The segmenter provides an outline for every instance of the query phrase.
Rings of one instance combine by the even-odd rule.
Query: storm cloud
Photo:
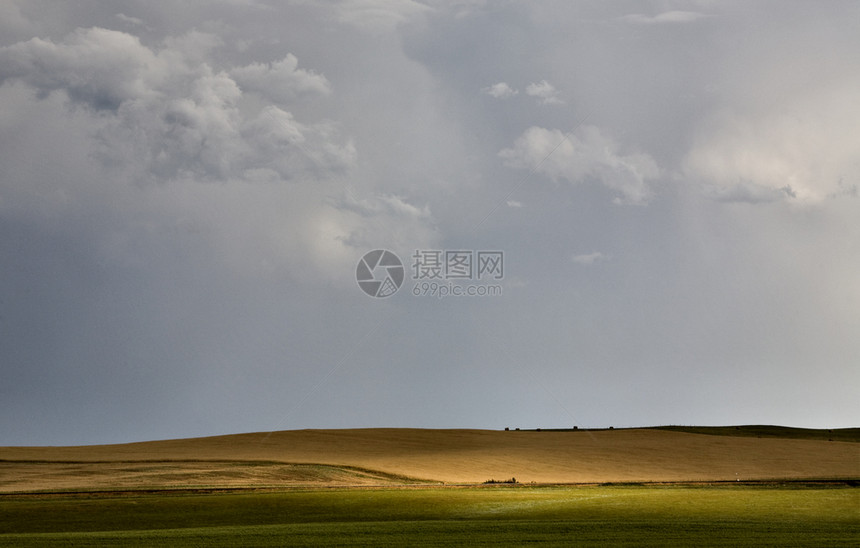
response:
[[[857,426],[860,305],[860,133],[860,64],[855,3],[665,4],[405,2],[278,3],[259,0],[184,3],[87,1],[71,4],[9,0],[0,7],[0,445],[98,443],[309,427],[541,427],[769,423],[816,427]],[[439,297],[421,283],[423,252],[472,253],[471,285],[497,284],[501,294]],[[365,252],[387,248],[402,260],[406,280],[389,298],[371,298],[356,284],[356,266]],[[478,252],[503,253],[503,276],[478,279]],[[455,277],[435,280],[438,286],[464,283]]]

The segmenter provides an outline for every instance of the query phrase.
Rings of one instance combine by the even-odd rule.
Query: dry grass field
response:
[[[399,485],[426,482],[449,483],[478,483],[515,477],[521,483],[667,482],[802,479],[860,478],[860,442],[745,435],[714,435],[655,429],[552,431],[432,430],[424,429],[354,429],[282,431],[111,445],[70,447],[0,447],[0,492],[70,490],[182,488]],[[839,439],[852,439],[843,432]]]

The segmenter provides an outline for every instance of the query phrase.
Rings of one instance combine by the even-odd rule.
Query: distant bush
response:
[[[516,479],[513,477],[507,480],[497,480],[493,479],[487,480],[482,483],[487,484],[514,484],[518,483]]]

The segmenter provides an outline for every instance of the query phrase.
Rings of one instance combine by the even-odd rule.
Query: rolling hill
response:
[[[243,434],[110,445],[62,447],[0,447],[0,493],[51,490],[142,489],[186,488],[401,485],[423,483],[478,483],[515,477],[519,482],[554,483],[745,481],[793,479],[860,479],[860,446],[857,429],[810,431],[763,426],[714,429],[682,427],[598,430],[528,431],[397,429],[302,430]]]

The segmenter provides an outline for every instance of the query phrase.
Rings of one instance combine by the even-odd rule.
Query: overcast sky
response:
[[[775,424],[810,427],[860,426],[860,5],[854,2],[424,2],[363,0],[328,3],[239,0],[173,2],[0,0],[0,445],[105,443],[282,429],[369,427],[593,427],[674,424]],[[416,280],[416,250],[425,267],[435,250],[468,252],[503,251],[502,277],[437,278],[439,285],[499,290],[485,296],[415,296],[430,279]],[[374,249],[389,249],[403,261],[405,278],[398,292],[385,298],[366,295],[355,281],[360,257]],[[381,281],[388,270],[377,266],[372,279]]]

